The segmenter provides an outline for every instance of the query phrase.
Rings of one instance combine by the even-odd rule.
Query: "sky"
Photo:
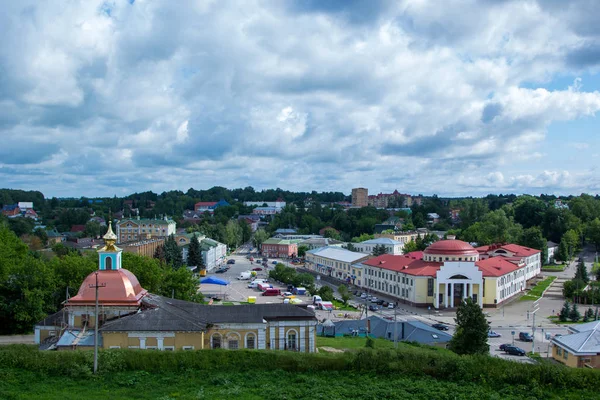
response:
[[[597,1],[423,0],[260,0],[231,1],[113,0],[3,1],[0,23],[0,187],[41,191],[48,197],[110,197],[140,192],[252,186],[256,189],[279,188],[296,191],[339,191],[349,194],[352,187],[367,187],[370,194],[394,191],[451,196],[478,196],[494,193],[600,194],[600,30]]]

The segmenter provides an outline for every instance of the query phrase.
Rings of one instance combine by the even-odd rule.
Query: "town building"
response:
[[[163,219],[142,219],[138,218],[128,218],[120,220],[116,224],[117,235],[119,244],[126,242],[159,237],[163,237],[163,238],[176,233],[176,222],[166,217]]]
[[[53,230],[47,230],[46,233],[48,237],[48,241],[49,245],[51,245],[63,242],[65,239],[64,235],[60,234],[56,229],[51,229]]]
[[[528,281],[540,273],[540,251],[513,244],[493,246],[485,246],[475,249],[468,243],[458,240],[441,240],[430,245],[425,251],[408,253],[402,256],[384,255],[360,262],[365,274],[364,287],[396,298],[405,303],[420,306],[432,306],[436,308],[454,308],[465,298],[470,297],[482,307],[496,307],[525,290]]]
[[[426,232],[410,231],[405,232],[383,233],[373,235],[375,239],[380,238],[388,238],[403,244],[407,243],[411,241],[416,241],[417,237],[423,238],[427,233]]]
[[[226,262],[227,252],[227,246],[224,244],[212,239],[208,238],[204,235],[199,233],[184,233],[175,235],[175,239],[177,243],[182,249],[182,256],[184,260],[187,260],[189,244],[193,236],[197,235],[200,246],[203,263],[206,270],[210,271],[222,265]]]
[[[10,218],[21,216],[21,211],[17,204],[13,204],[15,205],[4,205],[1,211],[2,215],[6,216]]]
[[[318,273],[360,286],[364,285],[364,276],[363,269],[360,262],[368,259],[371,255],[352,251],[337,247],[329,246],[307,251],[305,257],[305,267]]]
[[[373,254],[375,247],[380,246],[385,246],[387,254],[398,255],[402,254],[404,245],[403,243],[389,238],[378,238],[364,241],[359,243],[353,244],[357,251],[368,254]]]
[[[130,253],[142,256],[153,257],[158,247],[164,244],[165,239],[161,237],[129,242],[124,243],[121,245],[124,252]]]
[[[280,213],[281,213],[282,209],[277,207],[272,207],[266,206],[268,207],[257,207],[252,210],[252,213],[256,215],[262,216],[273,215]]]
[[[296,229],[286,228],[278,228],[274,233],[275,235],[286,236],[290,235],[294,235],[298,232],[297,231]]]
[[[33,209],[34,205],[33,206],[33,202],[18,202],[17,204],[19,208],[23,211],[30,209]]]
[[[546,264],[549,264],[554,261],[556,254],[558,253],[559,245],[551,241],[547,241],[547,255]]]
[[[553,346],[552,353],[552,358],[556,361],[571,367],[580,368],[591,368],[600,369],[600,321],[593,321],[579,325],[573,325],[568,327],[570,334],[561,336],[555,336],[551,341]]]
[[[351,197],[352,201],[352,206],[355,207],[364,207],[368,206],[368,189],[366,188],[353,188]]]
[[[330,238],[318,237],[313,238],[309,238],[298,243],[298,246],[304,246],[311,250],[323,247],[331,246],[332,247],[342,247],[345,243],[341,241]]]
[[[80,349],[92,349],[95,341],[96,313],[94,303],[98,302],[98,344],[101,349],[149,349],[163,351],[209,349],[221,348],[233,350],[242,349],[264,349],[315,352],[316,330],[317,320],[313,311],[306,308],[289,304],[255,304],[227,306],[205,305],[163,297],[150,293],[141,286],[136,276],[121,266],[121,249],[114,245],[117,239],[109,222],[109,229],[104,238],[106,244],[99,252],[99,269],[87,276],[81,285],[77,294],[66,301],[63,309],[39,322],[34,328],[35,342],[43,349],[73,350]]]
[[[298,242],[301,240],[295,239],[289,239],[271,238],[262,243],[261,248],[261,254],[266,257],[289,258],[293,258],[297,256],[298,252]]]
[[[287,203],[281,198],[279,198],[275,201],[245,201],[243,204],[246,206],[256,206],[260,207],[264,206],[277,208],[281,209],[285,207]]]
[[[387,194],[383,193],[380,193],[376,195],[368,195],[368,205],[373,206],[377,208],[395,208],[410,207],[412,204],[412,197],[409,195],[400,193],[396,190],[392,193]]]
[[[199,202],[195,203],[194,207],[194,211],[198,213],[202,213],[207,212],[211,214],[213,214],[215,209],[219,207],[227,206],[231,205],[226,201],[222,199],[220,201],[216,202],[215,201],[209,202]]]

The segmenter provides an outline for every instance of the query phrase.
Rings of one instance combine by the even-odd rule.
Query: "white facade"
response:
[[[519,256],[518,253],[512,252],[504,247],[495,250],[489,253],[492,256],[519,257],[521,258],[521,263],[525,264],[524,271],[524,275],[526,282],[541,273],[541,252],[536,253],[528,256]]]
[[[33,202],[18,202],[18,206],[21,211],[24,211],[28,209],[33,209]]]
[[[283,208],[286,206],[286,202],[281,200],[272,202],[266,201],[245,201],[244,204],[246,206],[255,206],[262,207],[265,203],[267,207]]]
[[[372,254],[376,246],[385,245],[388,254],[397,255],[403,254],[403,250],[404,244],[400,242],[387,238],[379,238],[361,242],[353,245],[359,252],[367,254]]]
[[[363,274],[362,265],[356,263],[368,258],[368,255],[347,250],[335,247],[326,247],[318,249],[307,251],[305,258],[306,262],[305,264],[307,268],[322,274],[326,275],[355,284],[359,286],[363,286]]]
[[[440,268],[436,275],[436,280],[434,283],[434,307],[438,308],[443,305],[445,307],[455,307],[454,300],[456,295],[460,293],[460,297],[463,299],[470,297],[478,303],[482,308],[483,304],[483,275],[481,270],[477,267],[473,261],[446,261]],[[440,291],[440,285],[445,285],[445,290]],[[477,285],[477,293],[474,293],[475,289],[475,285]],[[446,293],[440,297],[440,292]]]
[[[417,277],[396,271],[388,270],[378,267],[361,264],[365,275],[363,287],[379,292],[383,293],[396,298],[416,304],[416,292],[417,280],[422,279],[427,279],[427,277]]]

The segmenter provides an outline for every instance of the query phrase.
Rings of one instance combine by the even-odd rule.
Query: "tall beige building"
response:
[[[368,204],[368,189],[364,188],[353,188],[352,191],[352,206],[355,207],[366,207]]]

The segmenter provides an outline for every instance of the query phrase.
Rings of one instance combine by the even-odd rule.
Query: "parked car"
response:
[[[274,265],[278,264],[278,262],[276,261],[272,261],[273,266]]]
[[[363,299],[366,299],[367,298],[367,294],[365,293],[363,293],[359,296]]]
[[[440,323],[437,323],[432,325],[433,328],[443,331],[447,331],[449,329],[448,326],[445,325]]]
[[[253,271],[260,271],[264,270],[260,267],[256,267],[251,270]]]
[[[288,291],[285,292],[281,295],[285,297],[289,296],[291,296],[294,294]]]
[[[233,259],[229,259],[227,262],[227,264],[235,264],[235,260]]]
[[[522,349],[518,347],[510,345],[511,346],[506,346],[504,351],[508,354],[510,355],[525,356],[526,354],[525,350]]]
[[[253,262],[254,260],[254,258],[253,257],[249,257],[249,261]]]
[[[502,344],[499,346],[499,350],[504,351],[507,349],[505,348],[512,345],[509,344]]]
[[[519,340],[526,342],[533,342],[533,338],[531,334],[527,332],[519,332]]]
[[[373,303],[376,303],[378,301],[377,297],[371,297],[370,301]]]
[[[382,304],[381,304],[383,308],[387,308],[389,303],[387,301],[383,301]]]
[[[501,334],[491,330],[489,331],[488,332],[488,337],[493,338],[497,338],[502,336]]]
[[[216,270],[215,273],[224,273],[228,270],[226,269],[220,268]]]
[[[383,306],[383,304],[385,301],[381,299],[379,299],[375,302],[378,306],[379,305]]]
[[[394,309],[395,307],[394,303],[389,303],[387,306],[388,309]]]
[[[369,310],[372,311],[378,311],[379,309],[380,308],[376,305],[369,305]]]

